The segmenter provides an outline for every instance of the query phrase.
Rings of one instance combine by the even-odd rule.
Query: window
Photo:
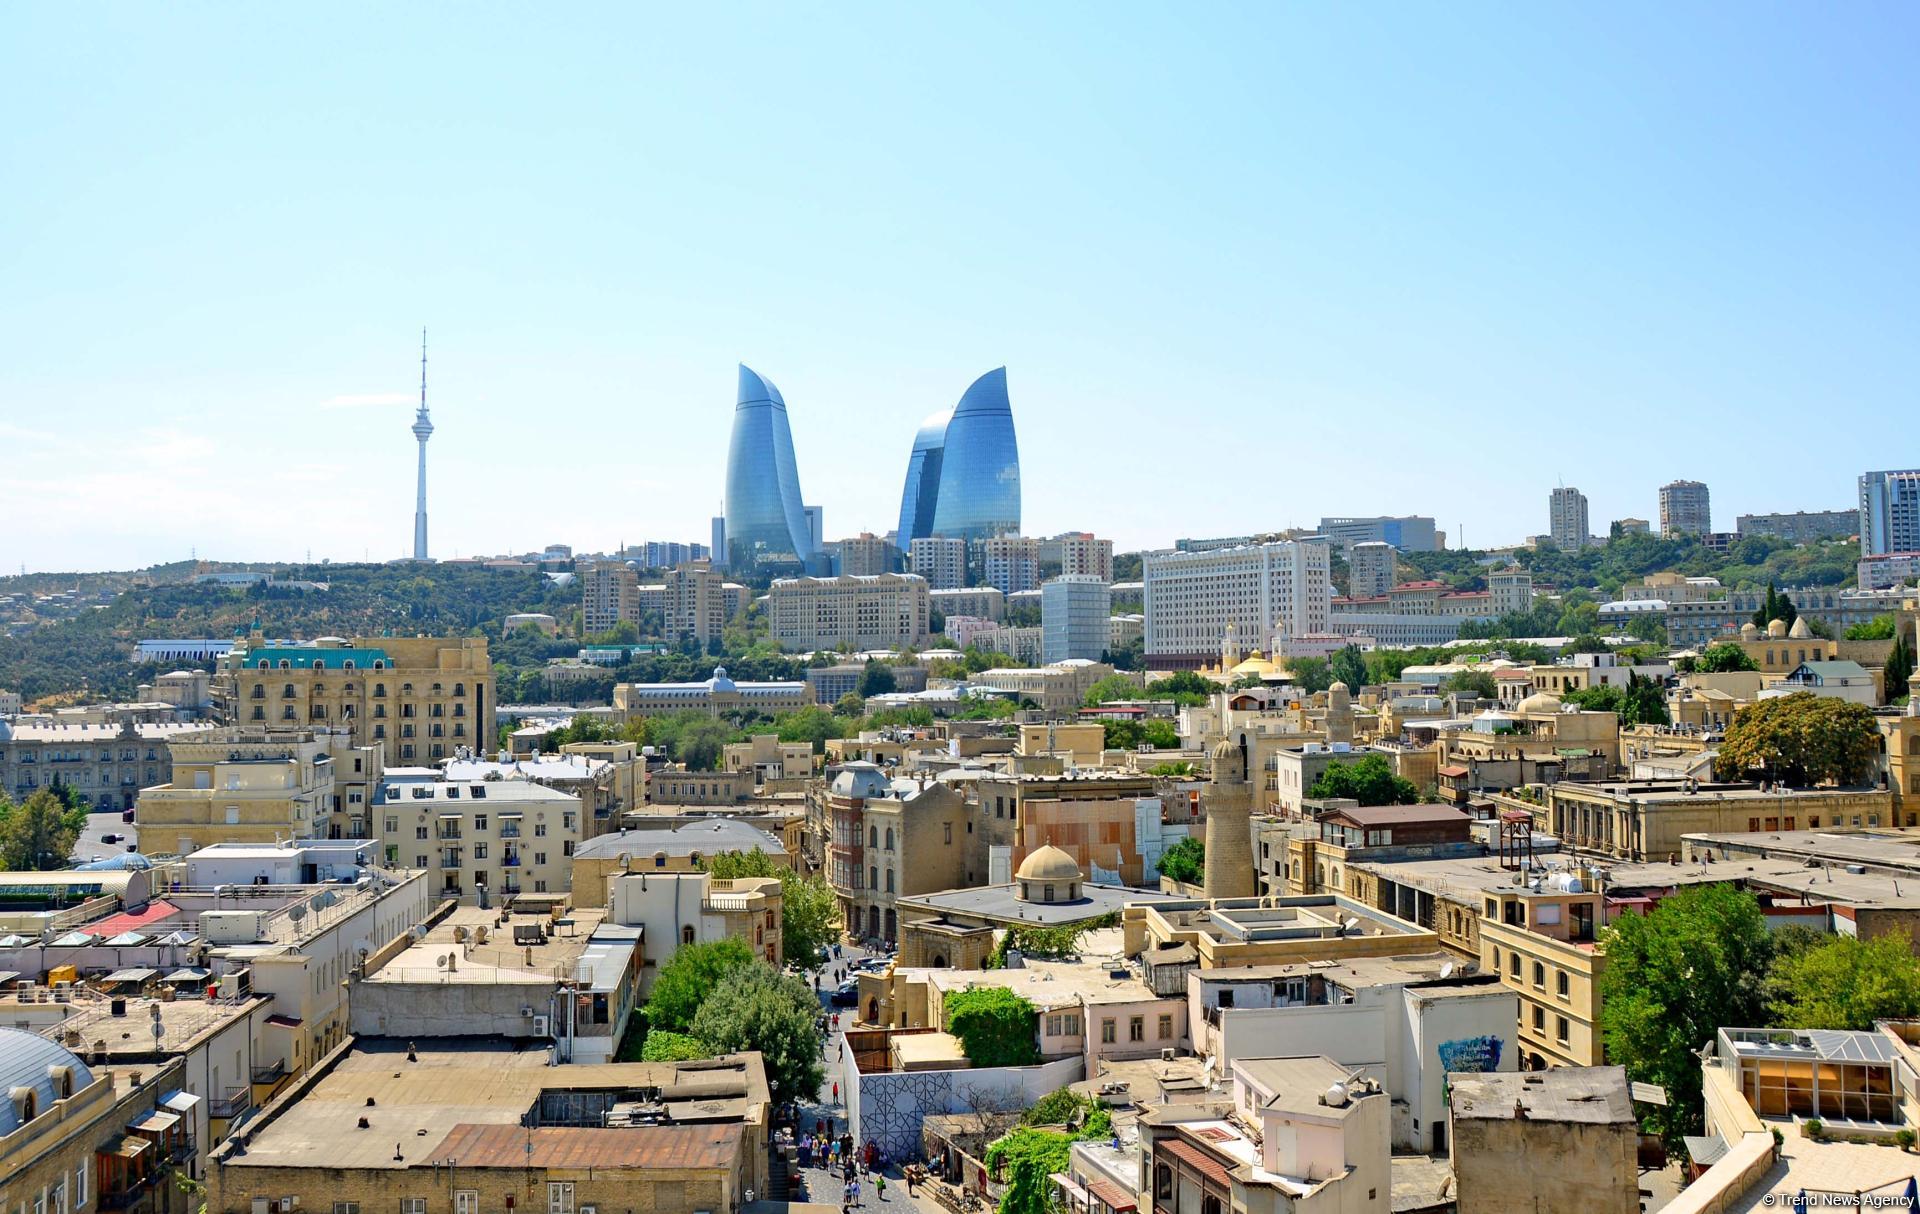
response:
[[[1173,1035],[1173,1017],[1169,1014],[1161,1014],[1158,1018],[1158,1038],[1163,1041],[1171,1039]]]
[[[333,1214],[360,1214],[360,1207],[359,1202],[337,1201],[332,1203]]]
[[[1136,1043],[1144,1041],[1145,1037],[1144,1030],[1144,1016],[1131,1016],[1129,1023],[1129,1041]]]
[[[1173,1194],[1173,1173],[1170,1166],[1163,1164],[1156,1164],[1154,1171],[1154,1192],[1157,1199],[1171,1201]]]
[[[1509,968],[1511,977],[1517,980],[1521,975],[1521,959],[1518,953],[1511,953],[1509,957],[1510,964]]]
[[[1103,1018],[1101,1025],[1101,1040],[1103,1044],[1114,1044],[1117,1039],[1116,1021],[1112,1018]]]
[[[1536,960],[1532,966],[1532,982],[1535,987],[1545,988],[1545,969],[1543,964]]]
[[[1566,999],[1570,997],[1570,986],[1568,974],[1564,971],[1557,971],[1556,984],[1556,992],[1559,998]]]
[[[944,844],[951,845],[953,841],[952,823],[944,823]]]
[[[894,870],[890,868],[885,871],[885,884],[886,892],[891,893],[895,892],[895,881]]]
[[[1569,1020],[1563,1016],[1557,1016],[1555,1036],[1557,1041],[1563,1044],[1567,1043],[1569,1039]]]
[[[574,1184],[570,1182],[548,1182],[548,1214],[573,1214],[574,1204]]]
[[[82,1209],[87,1205],[89,1198],[88,1194],[90,1165],[84,1163],[75,1169],[73,1187],[73,1207],[76,1211]]]
[[[1536,1032],[1544,1032],[1545,1026],[1545,1016],[1544,1009],[1539,1006],[1534,1006],[1532,1010],[1532,1017],[1533,1027]]]

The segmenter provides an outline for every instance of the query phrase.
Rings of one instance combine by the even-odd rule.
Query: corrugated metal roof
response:
[[[606,1167],[644,1169],[698,1169],[731,1168],[738,1155],[744,1127],[737,1123],[652,1126],[635,1129],[612,1129],[556,1127],[527,1130],[518,1126],[463,1124],[455,1127],[429,1156],[439,1163],[465,1167],[538,1168]]]
[[[77,1093],[93,1081],[92,1072],[77,1056],[56,1043],[20,1029],[0,1028],[0,1092],[24,1086],[35,1093],[39,1114],[47,1113],[60,1097],[48,1072],[50,1067],[64,1066],[72,1068],[74,1089]],[[0,1101],[0,1137],[10,1134],[23,1124],[13,1100]]]
[[[1231,1184],[1227,1164],[1219,1158],[1197,1146],[1177,1138],[1168,1138],[1157,1144],[1157,1150],[1163,1151],[1188,1164],[1207,1178],[1223,1187],[1230,1188]]]

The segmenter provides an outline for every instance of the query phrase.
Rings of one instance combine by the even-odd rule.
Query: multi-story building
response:
[[[806,682],[818,704],[831,706],[848,693],[857,693],[867,668],[864,662],[850,662],[821,667],[809,667],[805,672]],[[888,665],[887,669],[894,680],[894,691],[913,693],[926,690],[928,675],[927,666],[917,663]]]
[[[930,589],[953,589],[966,587],[967,544],[964,539],[929,536],[915,538],[910,542],[908,566],[911,573],[925,579]]]
[[[1712,532],[1709,488],[1705,483],[1688,480],[1676,480],[1661,487],[1659,491],[1659,504],[1661,531],[1664,536],[1684,534],[1705,537]]]
[[[1082,575],[1095,577],[1104,582],[1112,582],[1113,544],[1111,540],[1098,538],[1088,532],[1068,532],[1043,542],[1038,549],[1041,563],[1058,563],[1061,576]]]
[[[925,646],[929,635],[930,601],[927,580],[914,574],[891,574],[860,577],[774,579],[769,591],[768,612],[772,637],[785,649],[806,651],[831,648],[841,651]]]
[[[249,643],[223,660],[221,692],[229,721],[253,728],[336,728],[348,731],[352,745],[378,745],[384,767],[449,758],[457,749],[491,744],[496,691],[485,637],[380,637],[360,639],[325,638],[302,644]]]
[[[1321,518],[1317,533],[1345,548],[1364,542],[1382,542],[1402,551],[1434,551],[1444,546],[1443,535],[1437,530],[1434,518],[1423,516],[1377,516],[1361,517]]]
[[[1061,663],[1029,668],[1006,667],[986,670],[973,677],[972,682],[975,687],[993,688],[1035,702],[1043,711],[1051,713],[1071,712],[1084,703],[1087,692],[1094,683],[1114,672],[1112,667],[1102,662],[1082,660],[1069,660]]]
[[[201,723],[138,723],[127,719],[111,723],[81,723],[0,720],[0,789],[21,801],[39,789],[59,785],[73,790],[101,810],[134,808],[139,789],[167,781],[171,775],[170,739],[206,729]]]
[[[662,634],[674,641],[692,640],[702,645],[720,638],[730,618],[724,590],[724,577],[705,562],[678,565],[666,575]]]
[[[1042,588],[1042,662],[1050,664],[1076,659],[1098,661],[1106,654],[1109,637],[1110,598],[1107,581],[1090,574],[1067,574],[1047,582]]]
[[[929,416],[916,435],[904,484],[896,540],[904,545],[919,537],[941,535],[973,541],[1020,532],[1020,468],[1005,369],[1000,367],[978,378],[954,406]]]
[[[1358,599],[1385,596],[1396,583],[1396,551],[1393,546],[1382,541],[1366,541],[1352,546],[1348,551],[1349,573],[1349,597]]]
[[[639,626],[638,579],[634,570],[623,561],[600,561],[575,570],[582,587],[583,605],[582,628],[588,635],[607,632],[623,621]]]
[[[739,369],[738,394],[729,449],[725,498],[726,563],[730,569],[746,570],[763,561],[778,564],[803,563],[818,552],[813,537],[814,522],[806,515],[785,400],[773,383],[743,365]]]
[[[1551,490],[1549,502],[1549,536],[1556,547],[1564,551],[1579,551],[1587,546],[1591,536],[1587,498],[1577,488],[1562,486]]]
[[[958,616],[979,618],[995,622],[1003,621],[1006,617],[1007,603],[1006,594],[997,585],[989,585],[960,589],[931,590],[930,607],[933,612],[947,618]]]
[[[1517,566],[1490,572],[1487,576],[1488,587],[1491,598],[1491,614],[1496,617],[1531,611],[1533,604],[1533,588],[1531,572]]]
[[[1639,1127],[1625,1070],[1620,1067],[1560,1067],[1545,1073],[1487,1072],[1457,1075],[1450,1080],[1451,1165],[1457,1184],[1457,1208],[1494,1214],[1525,1214],[1547,1210],[1578,1210],[1601,1214],[1636,1214],[1642,1207],[1639,1185]],[[1550,1169],[1519,1161],[1555,1160]]]
[[[1920,470],[1863,472],[1858,481],[1859,499],[1858,524],[1862,556],[1869,556],[1920,551]]]
[[[695,709],[715,716],[733,712],[747,712],[767,716],[807,707],[813,700],[807,683],[799,681],[734,682],[723,667],[716,667],[708,680],[695,683],[643,684],[615,684],[612,707],[630,717],[642,717]]]
[[[301,729],[274,732],[232,728],[204,731],[170,740],[173,778],[168,783],[143,789],[136,805],[136,821],[149,851],[187,854],[221,843],[271,844],[327,834],[335,793],[335,758],[328,745],[333,735]],[[363,765],[372,762],[378,751],[369,746],[358,753]],[[356,807],[356,816],[364,832],[365,804]]]
[[[986,586],[1008,594],[1034,589],[1040,585],[1039,573],[1041,542],[1033,538],[1017,536],[1000,536],[986,540],[983,546],[984,581]]]
[[[522,779],[462,782],[399,777],[389,771],[376,792],[373,808],[389,865],[430,871],[432,892],[439,897],[484,901],[524,893],[565,893],[570,887],[572,853],[585,837],[590,815],[577,796]]]
[[[964,644],[988,652],[1004,653],[1020,661],[1036,663],[1040,661],[1043,649],[1043,630],[1039,627],[1015,627],[1001,625],[970,631]]]
[[[1782,587],[1778,593],[1792,601],[1799,616],[1820,622],[1839,635],[1855,624],[1866,623],[1882,615],[1911,616],[1915,608],[1915,594],[1897,587],[1882,589],[1843,589],[1828,587]],[[1670,603],[1666,617],[1670,644],[1688,647],[1709,644],[1738,632],[1764,603],[1765,590],[1743,589],[1727,592],[1725,597],[1706,601]]]
[[[1857,509],[1844,510],[1741,515],[1736,519],[1736,534],[1740,537],[1761,536],[1778,538],[1801,544],[1828,539],[1843,539],[1857,534],[1860,516]]]
[[[1144,559],[1145,605],[1145,655],[1150,666],[1161,669],[1196,668],[1219,658],[1230,625],[1239,636],[1258,637],[1274,632],[1292,636],[1329,631],[1330,545],[1317,539],[1281,541],[1195,552],[1172,551],[1150,554]]]
[[[893,784],[881,769],[870,763],[849,763],[833,776],[826,794],[830,828],[826,875],[839,899],[847,933],[854,938],[899,939],[898,897],[964,887],[975,882],[970,864],[976,853],[966,799],[948,784]]]
[[[610,875],[605,881],[608,922],[641,929],[647,948],[641,986],[643,994],[679,947],[728,939],[741,939],[754,953],[776,968],[782,965],[782,885],[778,877],[719,879],[704,871],[650,871],[650,860],[635,861],[630,871]]]
[[[1856,576],[1860,588],[1866,590],[1888,589],[1920,581],[1920,552],[1907,553],[1894,553],[1863,557],[1856,562]]]
[[[1598,1066],[1603,1060],[1603,1041],[1599,1022],[1600,982],[1606,955],[1597,947],[1599,929],[1607,923],[1603,879],[1591,870],[1564,870],[1533,877],[1528,883],[1484,891],[1479,925],[1481,966],[1520,997],[1518,1040],[1525,1068],[1538,1070],[1550,1066]]]
[[[838,542],[839,560],[834,571],[839,575],[866,576],[890,573],[896,570],[898,551],[888,539],[865,532]]]

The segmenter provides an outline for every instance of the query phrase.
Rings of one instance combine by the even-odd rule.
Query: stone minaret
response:
[[[418,561],[428,560],[426,492],[426,446],[434,428],[429,416],[426,398],[426,333],[423,328],[422,343],[422,371],[419,407],[411,430],[418,442],[418,466],[413,558]]]
[[[1211,782],[1204,795],[1206,816],[1205,831],[1204,895],[1209,899],[1254,897],[1256,890],[1251,830],[1252,791],[1247,768],[1247,757],[1240,743],[1230,736],[1213,748]]]
[[[1344,682],[1335,681],[1328,691],[1328,705],[1325,718],[1325,731],[1328,743],[1352,743],[1354,734],[1354,717],[1350,690]]]

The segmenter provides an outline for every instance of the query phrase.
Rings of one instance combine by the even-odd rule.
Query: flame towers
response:
[[[904,549],[912,539],[933,536],[976,541],[1020,531],[1021,505],[1019,459],[1004,366],[979,377],[954,406],[931,415],[918,430],[911,454],[900,509],[897,544]]]
[[[817,547],[801,492],[786,405],[776,386],[744,365],[740,365],[737,401],[729,449],[724,508],[728,563],[741,568],[766,560],[807,562],[816,556]]]

